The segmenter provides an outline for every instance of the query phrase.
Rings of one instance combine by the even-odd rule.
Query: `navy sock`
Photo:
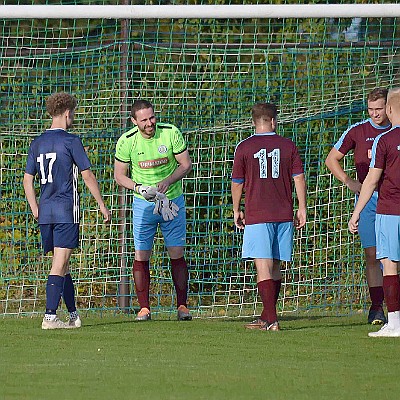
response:
[[[64,277],[56,275],[49,275],[46,286],[46,314],[55,314],[59,304],[64,284]]]
[[[72,278],[70,274],[66,274],[65,276],[63,292],[63,298],[67,308],[70,313],[76,311],[75,296],[74,286]]]

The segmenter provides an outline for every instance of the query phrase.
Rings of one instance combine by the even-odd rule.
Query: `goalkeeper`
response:
[[[133,212],[133,221],[135,256],[133,268],[133,274],[136,292],[140,308],[136,321],[146,321],[151,319],[149,296],[150,280],[149,262],[152,250],[154,238],[159,224],[171,262],[171,272],[177,296],[177,314],[178,320],[191,320],[192,316],[187,308],[188,270],[184,255],[184,249],[186,237],[186,214],[181,179],[191,171],[192,165],[185,141],[180,131],[172,124],[157,123],[153,105],[145,100],[136,100],[133,104],[131,111],[131,120],[135,127],[122,135],[117,142],[114,169],[114,177],[118,185],[134,191]]]

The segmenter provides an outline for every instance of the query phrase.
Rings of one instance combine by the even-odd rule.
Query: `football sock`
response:
[[[267,321],[268,323],[272,323],[277,321],[277,316],[275,302],[276,295],[275,292],[275,282],[271,279],[261,281],[257,283],[258,291],[262,301],[263,305],[263,310],[260,318],[264,321]]]
[[[56,275],[49,275],[46,286],[46,314],[51,314],[55,315],[61,298],[61,294],[63,289],[64,283],[64,277]]]
[[[187,306],[187,300],[188,282],[189,276],[187,264],[184,257],[177,259],[171,259],[171,273],[175,288],[177,297],[177,308],[181,305]]]
[[[400,282],[399,277],[396,273],[396,275],[387,275],[383,277],[383,287],[385,300],[388,312],[395,312],[400,310]]]
[[[149,265],[149,261],[140,261],[134,260],[133,273],[135,288],[139,304],[141,308],[146,308],[150,309],[149,300],[150,276]]]
[[[281,288],[281,285],[282,279],[278,279],[280,280],[274,280],[275,290],[275,306],[278,300]]]
[[[75,312],[76,310],[75,297],[74,286],[71,275],[70,274],[66,274],[65,276],[63,292],[63,298],[67,308],[70,313]]]
[[[373,310],[377,311],[382,309],[383,302],[384,298],[384,293],[382,285],[377,287],[369,287],[369,291],[371,300],[371,310]]]

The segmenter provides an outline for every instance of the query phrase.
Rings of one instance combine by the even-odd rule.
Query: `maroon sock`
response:
[[[384,298],[384,293],[382,285],[377,287],[369,287],[369,291],[371,300],[371,310],[373,310],[377,311],[382,309],[383,302]]]
[[[263,305],[263,310],[260,318],[264,321],[271,323],[277,321],[277,316],[275,302],[275,296],[276,298],[275,289],[275,282],[271,279],[261,281],[257,283],[258,291],[262,301]]]
[[[135,260],[133,267],[133,274],[136,293],[140,307],[142,308],[146,308],[150,309],[149,302],[150,273],[149,268],[149,261],[139,261]]]
[[[177,259],[171,259],[171,273],[175,288],[177,297],[177,307],[183,305],[187,308],[187,301],[188,281],[189,277],[187,264],[184,257]]]
[[[398,275],[387,275],[383,277],[383,287],[385,300],[388,312],[400,311],[400,281]]]
[[[281,288],[281,285],[282,279],[278,279],[280,280],[274,280],[275,290],[275,306],[278,300]]]

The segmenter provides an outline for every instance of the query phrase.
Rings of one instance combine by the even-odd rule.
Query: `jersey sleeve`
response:
[[[76,136],[72,142],[70,151],[74,162],[80,171],[83,171],[91,168],[91,164],[83,146],[82,142],[80,138]]]
[[[292,159],[292,174],[293,176],[303,174],[304,172],[304,170],[301,158],[300,157],[297,147],[293,144]]]
[[[187,147],[186,143],[182,134],[178,128],[174,127],[172,135],[172,150],[174,154],[179,154],[183,152],[187,149]]]
[[[131,141],[128,137],[127,139],[127,134],[129,134],[129,132],[127,132],[120,137],[117,142],[116,149],[115,158],[118,162],[119,161],[126,163],[129,163],[131,158],[130,156],[131,146]]]
[[[35,160],[35,158],[33,148],[33,142],[32,142],[29,149],[28,154],[26,167],[25,172],[28,174],[35,176],[37,173],[37,167],[36,169],[37,164]]]
[[[356,143],[354,138],[354,134],[355,132],[353,128],[350,128],[345,131],[337,142],[334,146],[334,148],[340,152],[345,155],[351,150],[355,148]]]
[[[232,171],[232,181],[239,183],[243,183],[245,178],[245,173],[244,162],[240,146],[237,146],[235,150],[234,157],[234,159]]]

